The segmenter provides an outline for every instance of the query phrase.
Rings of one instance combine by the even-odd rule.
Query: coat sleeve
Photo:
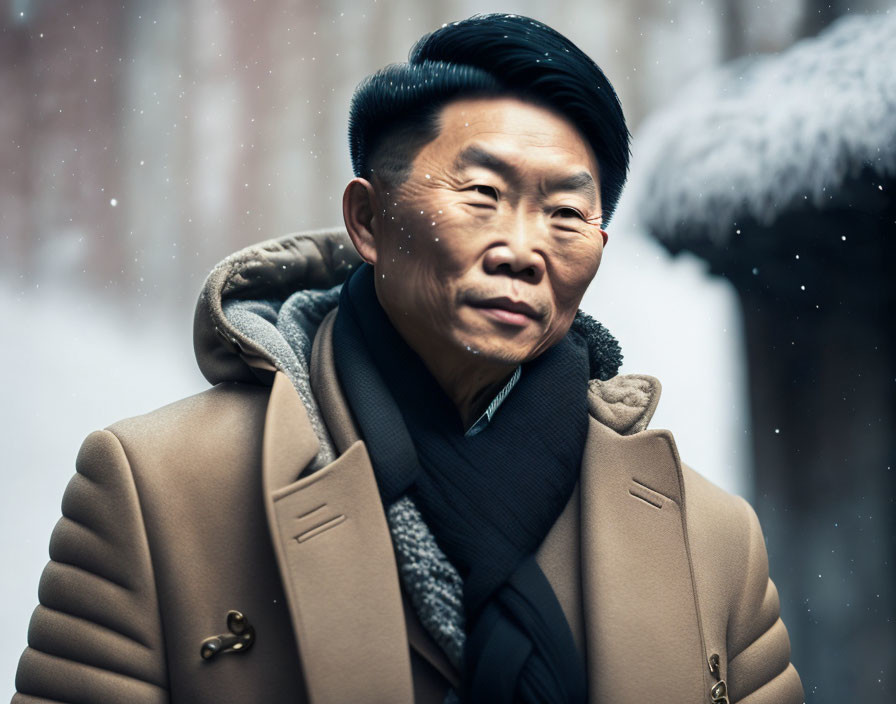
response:
[[[148,541],[135,482],[124,449],[114,434],[105,430],[92,433],[85,439],[77,459],[77,472],[67,486],[62,503],[62,517],[52,533],[49,550],[51,559],[40,578],[37,607],[33,614],[28,631],[28,646],[19,660],[13,704],[65,702],[160,704],[169,702],[163,633]]]
[[[800,678],[790,660],[790,643],[788,634],[780,615],[780,604],[776,587],[769,577],[768,557],[760,524],[753,508],[743,498],[737,497],[747,514],[749,529],[749,545],[745,570],[745,579],[740,596],[730,614],[728,636],[728,662],[727,681],[731,704],[803,704],[804,694]]]

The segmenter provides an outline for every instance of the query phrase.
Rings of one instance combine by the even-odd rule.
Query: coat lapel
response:
[[[347,402],[342,393],[336,373],[332,347],[333,343],[332,333],[337,309],[333,309],[323,320],[314,341],[311,359],[311,385],[314,396],[317,400],[326,425],[339,452],[343,452],[360,438]],[[460,681],[459,674],[441,649],[427,632],[414,611],[407,596],[402,589],[402,599],[406,622],[407,637],[411,647],[437,670],[452,686],[457,687]]]
[[[289,379],[281,372],[276,373],[266,415],[262,454],[262,470],[267,518],[297,640],[309,702],[313,704],[352,702],[413,702],[409,651],[398,645],[408,642],[393,550],[373,472],[363,442],[355,442],[333,462],[307,476],[297,478],[317,454],[319,444],[303,404]]]
[[[550,583],[570,627],[574,641],[580,653],[584,655],[586,651],[582,606],[583,602],[581,572],[581,538],[580,529],[581,515],[580,504],[581,484],[577,483],[565,508],[552,527],[536,552],[536,561]]]
[[[704,701],[704,652],[683,513],[684,493],[680,464],[671,434],[664,430],[646,430],[624,437],[592,417],[584,454],[581,481],[582,580],[591,702],[635,703],[650,699],[679,702]]]

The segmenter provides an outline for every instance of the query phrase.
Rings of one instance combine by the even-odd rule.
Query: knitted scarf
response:
[[[587,429],[588,350],[584,339],[574,332],[524,366],[519,382],[484,431],[466,438],[458,411],[414,351],[404,342],[377,300],[371,266],[364,264],[343,285],[334,330],[335,368],[368,450],[384,505],[389,506],[405,494],[413,500],[440,546],[463,578],[466,637],[464,652],[464,701],[475,703],[583,703],[586,699],[585,669],[556,596],[533,555],[569,500],[578,478]]]

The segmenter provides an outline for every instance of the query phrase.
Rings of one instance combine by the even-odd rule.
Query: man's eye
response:
[[[585,221],[584,215],[575,209],[570,207],[563,207],[556,210],[555,214],[563,218],[577,218]]]
[[[498,199],[498,194],[496,189],[492,187],[483,185],[474,185],[468,190],[474,190],[496,200]]]

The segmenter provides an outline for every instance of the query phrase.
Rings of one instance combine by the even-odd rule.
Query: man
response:
[[[390,66],[367,79],[354,94],[349,132],[355,174],[343,197],[344,231],[322,231],[265,242],[234,254],[212,271],[196,309],[196,352],[212,390],[88,436],[66,495],[18,674],[16,701],[155,702],[643,702],[802,702],[802,687],[794,669],[758,522],[747,502],[721,491],[680,462],[670,432],[645,429],[659,399],[659,383],[649,376],[617,374],[622,354],[609,332],[577,309],[597,271],[628,163],[628,134],[616,95],[599,68],[568,40],[539,22],[513,15],[489,15],[446,26],[418,41],[407,64]]]

